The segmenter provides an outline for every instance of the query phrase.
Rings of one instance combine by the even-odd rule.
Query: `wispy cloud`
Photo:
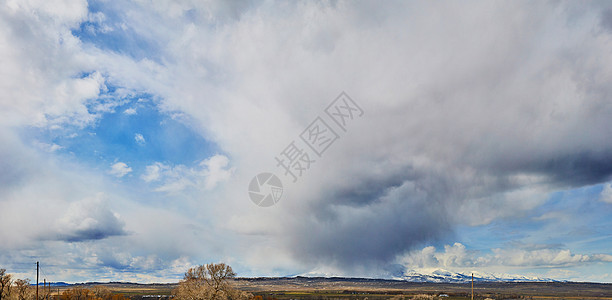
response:
[[[112,175],[120,178],[126,175],[131,172],[132,172],[132,169],[126,164],[122,162],[118,162],[111,165],[111,169],[108,173]]]
[[[147,166],[144,174],[142,174],[141,178],[146,182],[150,182],[159,180],[162,175],[162,172],[166,172],[166,171],[169,167],[161,163],[157,162],[156,163],[151,165]]]
[[[141,146],[144,146],[146,143],[146,141],[143,135],[139,133],[137,133],[134,135],[134,139],[137,144]]]
[[[217,154],[200,162],[197,167],[189,168],[183,165],[178,165],[172,166],[157,162],[146,167],[145,173],[140,178],[148,183],[158,182],[158,186],[154,190],[160,192],[178,192],[190,187],[198,189],[209,190],[214,189],[219,183],[229,180],[235,169],[229,166],[229,159],[225,156]]]

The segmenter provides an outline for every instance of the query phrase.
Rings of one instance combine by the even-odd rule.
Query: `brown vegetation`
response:
[[[177,300],[234,300],[251,299],[253,295],[236,289],[229,284],[229,279],[234,278],[236,274],[231,267],[223,263],[218,264],[208,264],[199,266],[195,268],[190,268],[185,274],[184,279],[179,282],[179,286],[175,291],[175,296]]]
[[[12,279],[10,274],[6,274],[6,269],[0,269],[0,300],[5,299],[10,295],[12,283]]]
[[[63,292],[60,297],[61,300],[123,300],[130,299],[120,294],[114,294],[108,289],[100,286],[96,286],[91,289],[87,289],[79,287],[68,289]]]
[[[95,286],[90,289],[79,287],[70,288],[65,290],[59,295],[51,296],[51,289],[44,288],[40,290],[39,299],[71,300],[125,300],[129,299],[122,294],[114,293],[108,288],[101,286]],[[7,274],[5,269],[0,269],[0,300],[35,300],[36,296],[35,287],[31,286],[30,279],[18,279],[14,280],[10,274]]]
[[[16,279],[15,282],[16,295],[18,300],[28,300],[31,298],[32,292],[32,288],[31,288],[29,279]]]

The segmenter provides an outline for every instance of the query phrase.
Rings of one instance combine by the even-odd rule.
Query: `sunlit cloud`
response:
[[[126,175],[131,172],[132,172],[132,169],[126,164],[122,162],[117,162],[111,166],[111,170],[109,172],[110,174],[120,178]]]

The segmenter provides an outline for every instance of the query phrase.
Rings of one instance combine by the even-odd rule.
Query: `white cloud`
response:
[[[82,200],[69,205],[65,213],[58,221],[58,229],[57,238],[61,240],[72,241],[98,240],[112,236],[125,234],[123,229],[124,224],[117,213],[110,211],[104,198],[104,194],[100,193],[96,197]]]
[[[126,164],[122,162],[118,162],[112,165],[111,164],[111,169],[109,172],[110,174],[120,178],[126,175],[131,172],[132,172],[132,169]]]
[[[435,247],[431,246],[426,247],[420,251],[414,251],[401,259],[402,263],[412,268],[424,268],[441,267],[445,268],[462,267],[472,267],[483,263],[482,259],[478,259],[478,253],[474,251],[468,251],[464,245],[460,243],[455,243],[452,245],[444,245],[444,252],[437,252]]]
[[[537,267],[545,267],[568,266],[576,265],[589,262],[607,262],[611,261],[612,255],[597,254],[593,255],[579,254],[573,254],[567,249],[560,250],[556,249],[516,250],[518,249],[494,249],[495,259],[508,266]]]
[[[46,152],[54,152],[58,150],[65,148],[57,144],[53,143],[50,144],[41,142],[35,142],[36,146],[37,146],[42,150]]]
[[[610,262],[612,262],[612,255],[606,254],[595,254],[590,256],[592,261]]]
[[[603,189],[600,195],[600,200],[607,203],[612,203],[612,183],[607,183],[609,184],[605,184]]]
[[[170,180],[166,182],[153,190],[157,192],[176,193],[182,191],[189,187],[193,187],[195,183],[188,178],[184,177],[178,177],[180,178]]]
[[[226,156],[217,154],[200,162],[197,167],[191,168],[181,165],[170,166],[159,162],[153,164],[146,167],[145,172],[141,177],[145,182],[160,182],[158,187],[154,191],[176,193],[190,187],[203,190],[212,190],[220,183],[229,180],[234,172],[235,168],[228,168],[229,160]]]
[[[146,141],[143,135],[139,133],[137,133],[134,135],[134,139],[137,144],[141,146],[145,145],[146,143]]]
[[[89,31],[90,34],[95,35],[98,33],[108,33],[113,31],[114,29],[105,22],[107,18],[106,17],[103,12],[97,12],[95,13],[89,13],[88,16],[88,21],[97,25],[98,26],[92,26],[90,25],[86,26],[86,30]]]
[[[490,267],[512,267],[531,268],[535,267],[542,268],[570,267],[595,262],[612,262],[612,255],[604,254],[572,254],[569,249],[553,249],[547,248],[533,249],[511,248],[501,248],[491,249],[492,254],[485,254],[478,251],[469,251],[462,243],[456,243],[452,245],[444,245],[444,251],[437,252],[434,247],[430,246],[418,251],[413,251],[399,259],[400,262],[410,268],[443,268],[451,270],[479,267],[489,268]]]
[[[145,182],[149,182],[156,181],[160,179],[162,170],[164,170],[168,168],[168,167],[161,163],[157,162],[156,163],[152,165],[146,166],[145,172],[141,177]]]
[[[204,168],[201,173],[204,178],[204,185],[205,189],[209,190],[214,188],[218,183],[226,181],[230,179],[235,169],[233,168],[227,168],[229,163],[229,159],[225,156],[217,154],[201,162],[200,165]]]
[[[137,110],[134,108],[129,108],[124,110],[124,114],[129,115],[133,115],[137,114]]]

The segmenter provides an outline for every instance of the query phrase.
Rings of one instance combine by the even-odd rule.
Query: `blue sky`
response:
[[[322,2],[284,3],[257,1],[245,4],[216,1],[197,3],[167,1],[155,3],[56,0],[2,3],[0,15],[0,56],[3,62],[0,83],[0,266],[19,277],[33,277],[33,263],[40,260],[49,281],[98,281],[176,282],[191,265],[222,261],[232,265],[240,276],[280,276],[302,274],[378,277],[397,276],[397,265],[405,272],[474,272],[582,281],[612,282],[612,129],[611,73],[612,7],[604,2],[572,3],[480,2],[390,2],[378,7],[366,2]],[[280,202],[265,208],[252,203],[247,189],[253,177],[263,172],[275,173],[284,185]],[[322,154],[311,152],[301,137],[318,117],[339,136]],[[276,163],[290,144],[314,159],[295,181]],[[359,110],[341,128],[325,110],[347,94]]]
[[[61,145],[57,152],[90,163],[95,167],[105,168],[109,164],[116,161],[122,161],[141,169],[153,162],[165,162],[177,164],[191,164],[215,153],[215,144],[206,140],[203,136],[195,131],[187,115],[178,112],[160,111],[152,95],[130,95],[126,98],[120,97],[110,92],[103,96],[115,101],[120,100],[121,104],[108,111],[100,112],[95,122],[83,128],[76,127],[56,129],[42,128],[31,128],[36,140],[44,143]]]

